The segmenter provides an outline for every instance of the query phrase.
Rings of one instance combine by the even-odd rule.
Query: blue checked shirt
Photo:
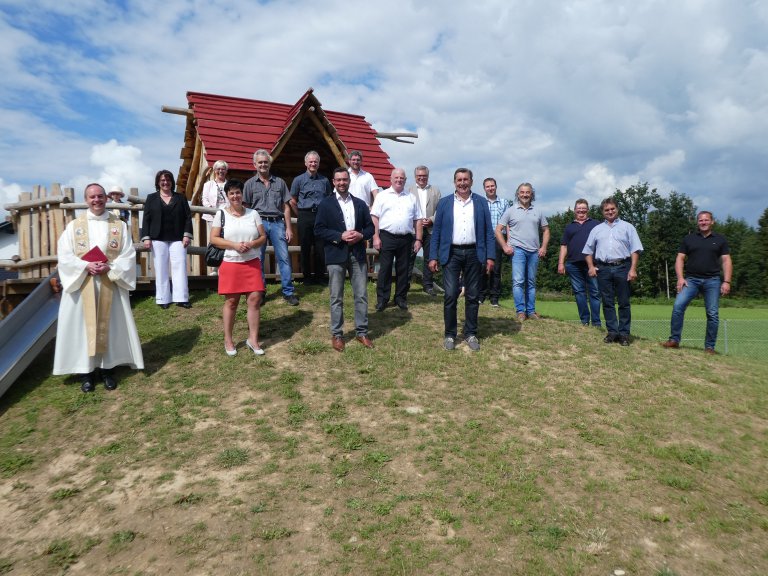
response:
[[[496,200],[492,201],[487,199],[489,207],[491,217],[491,221],[494,231],[498,224],[501,217],[505,211],[509,204],[508,200],[502,199],[497,196]]]

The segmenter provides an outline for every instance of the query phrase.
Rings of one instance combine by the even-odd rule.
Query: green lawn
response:
[[[407,313],[393,308],[369,315],[373,351],[353,341],[351,293],[346,289],[347,350],[339,355],[330,348],[328,290],[299,284],[300,306],[287,306],[273,283],[261,316],[265,355],[257,358],[242,344],[246,334],[244,310],[237,317],[238,355],[224,355],[220,295],[194,291],[191,309],[160,309],[149,296],[132,301],[146,365],[142,372],[118,368],[119,389],[83,395],[75,379],[50,375],[54,348],[48,347],[0,401],[0,574],[249,575],[495,576],[532,575],[730,576],[768,574],[768,433],[768,363],[730,355],[710,357],[695,349],[664,351],[651,338],[639,337],[629,348],[604,344],[602,332],[554,319],[556,308],[567,318],[576,318],[573,303],[542,303],[543,321],[516,322],[508,299],[502,308],[480,307],[480,352],[472,353],[462,341],[454,352],[443,351],[443,301],[413,290]],[[668,312],[657,322],[668,330]]]
[[[749,356],[768,362],[768,308],[752,308],[720,307],[720,323],[716,351],[738,356]],[[668,305],[656,304],[632,304],[632,335],[659,342],[666,340],[669,336],[672,301]],[[695,302],[687,308],[681,346],[699,349],[703,348],[706,319],[704,307]],[[575,302],[569,301],[543,301],[537,301],[537,311],[547,317],[572,322],[579,322]],[[504,304],[511,307],[513,303],[509,300]]]

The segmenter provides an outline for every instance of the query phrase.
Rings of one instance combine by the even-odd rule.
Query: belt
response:
[[[262,216],[262,220],[270,222],[278,222],[283,221],[283,217],[281,216]]]
[[[606,261],[598,260],[594,261],[599,265],[606,266],[618,266],[626,263],[630,261],[630,258],[625,258],[625,259]]]
[[[413,233],[396,234],[383,229],[379,231],[381,232],[379,233],[385,233],[388,235],[398,237],[404,237],[413,236]]]
[[[317,211],[317,206],[315,206],[311,208],[299,208],[298,210],[301,212],[307,212],[316,213]]]
[[[476,244],[453,244],[452,243],[451,248],[458,249],[472,249],[476,248]]]

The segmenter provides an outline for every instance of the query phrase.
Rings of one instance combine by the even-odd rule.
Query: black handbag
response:
[[[225,252],[225,249],[217,247],[211,243],[209,243],[206,248],[205,259],[207,266],[212,267],[218,267],[222,264]],[[221,215],[221,226],[220,237],[224,238],[224,224],[225,218],[224,211],[220,209]]]

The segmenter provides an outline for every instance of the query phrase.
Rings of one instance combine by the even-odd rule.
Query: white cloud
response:
[[[441,188],[449,191],[454,168],[466,164],[477,177],[496,176],[502,195],[510,196],[519,181],[534,182],[540,199],[559,210],[571,205],[576,191],[600,195],[644,180],[693,196],[705,194],[714,179],[729,181],[740,197],[731,205],[752,222],[764,207],[765,151],[768,127],[768,10],[760,3],[734,3],[723,0],[675,2],[618,0],[614,2],[491,0],[466,6],[429,0],[400,0],[355,6],[355,24],[338,16],[349,12],[349,3],[331,0],[320,10],[309,1],[255,3],[244,0],[204,3],[172,0],[159,4],[145,0],[119,3],[96,0],[41,0],[32,4],[8,0],[0,11],[0,72],[6,80],[0,90],[0,173],[9,181],[31,183],[78,180],[83,175],[143,183],[159,168],[177,169],[185,130],[183,118],[160,113],[161,105],[184,106],[186,90],[292,103],[311,85],[325,108],[362,114],[380,131],[417,130],[420,136],[414,145],[382,143],[394,162],[409,169],[424,162]],[[108,160],[91,164],[92,147],[104,145]]]
[[[0,221],[5,221],[6,216],[8,215],[8,211],[4,208],[5,205],[15,203],[19,201],[19,196],[24,190],[20,185],[13,183],[6,183],[1,176],[0,179]]]
[[[126,191],[132,187],[137,187],[142,196],[154,190],[154,175],[150,167],[143,162],[141,150],[134,146],[128,145],[121,145],[113,139],[106,143],[93,146],[92,152],[90,157],[91,165],[100,171],[95,180],[87,176],[81,176],[73,179],[78,185],[78,189],[83,189],[89,182],[96,181],[108,189],[112,186],[118,185],[123,187]]]

